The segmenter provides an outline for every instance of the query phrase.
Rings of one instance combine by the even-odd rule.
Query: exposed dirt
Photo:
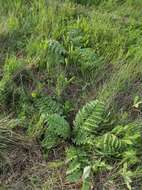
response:
[[[2,152],[1,155],[0,177],[0,184],[10,185],[14,183],[17,183],[23,174],[26,170],[32,167],[37,163],[39,163],[43,161],[42,155],[41,153],[40,146],[34,141],[29,141],[25,142],[21,140],[21,143],[18,143],[14,145],[13,149],[6,150],[6,152]],[[19,140],[20,142],[20,139]]]

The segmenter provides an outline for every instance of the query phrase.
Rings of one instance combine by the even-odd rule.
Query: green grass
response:
[[[66,174],[66,170],[68,170],[68,160],[65,155],[66,149],[70,150],[70,146],[75,149],[74,153],[82,152],[79,158],[81,162],[81,173],[89,164],[92,168],[92,158],[98,160],[94,163],[95,173],[91,174],[90,183],[96,186],[96,189],[132,189],[136,190],[142,188],[140,181],[142,177],[141,161],[135,164],[124,163],[123,157],[105,158],[102,156],[100,161],[95,155],[96,142],[90,140],[96,131],[92,132],[84,122],[95,115],[95,111],[89,112],[89,107],[78,129],[88,140],[95,147],[91,153],[86,150],[86,145],[76,145],[74,139],[79,140],[77,136],[78,134],[75,130],[74,122],[76,114],[87,103],[93,100],[103,101],[105,108],[105,112],[100,127],[105,127],[99,129],[95,138],[103,138],[102,135],[108,134],[117,126],[131,126],[132,123],[139,123],[135,126],[141,126],[142,74],[142,30],[141,22],[142,16],[142,0],[88,0],[29,0],[15,0],[11,1],[7,0],[0,0],[0,112],[0,126],[1,130],[10,130],[13,135],[9,138],[8,147],[13,147],[13,142],[17,142],[17,136],[20,144],[28,135],[27,143],[30,139],[38,144],[40,159],[34,158],[34,152],[23,170],[20,171],[15,168],[19,173],[20,178],[11,176],[12,181],[6,182],[10,177],[6,177],[4,172],[0,170],[0,181],[2,181],[2,186],[11,187],[26,178],[27,180],[23,188],[29,187],[43,189],[56,189],[58,182],[61,189],[87,189],[88,181],[82,181],[81,178],[74,184],[67,181]],[[47,174],[39,163],[41,162],[48,166],[48,161],[54,162],[56,159],[65,162],[65,168],[61,165],[59,171],[55,169]],[[127,156],[131,155],[135,162],[135,150],[138,158],[141,158],[141,148],[139,148],[141,142],[136,140],[135,148],[127,151]],[[10,153],[3,153],[3,148],[1,151],[7,160]],[[30,168],[34,168],[37,163],[37,169],[33,170],[34,173],[30,173]],[[0,135],[0,148],[3,143]],[[21,155],[27,155],[23,149]],[[84,162],[85,156],[88,153],[88,158]],[[38,160],[36,164],[30,164],[36,160]],[[123,138],[116,135],[115,139]],[[108,168],[109,176],[105,175]],[[60,175],[60,170],[63,170],[63,175]],[[113,166],[110,171],[108,165]],[[112,138],[110,134],[108,142]],[[37,172],[37,179],[34,178]],[[42,178],[40,174],[44,173]],[[49,176],[50,180],[46,180]]]

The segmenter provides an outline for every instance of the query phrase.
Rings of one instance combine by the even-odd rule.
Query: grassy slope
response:
[[[26,135],[30,140],[33,135],[32,125],[34,125],[38,116],[34,107],[34,100],[39,96],[51,96],[63,106],[63,111],[71,125],[77,111],[85,102],[97,98],[105,101],[107,106],[111,109],[115,116],[118,120],[133,121],[141,118],[141,110],[135,110],[132,108],[135,95],[142,98],[141,92],[142,88],[141,77],[142,79],[142,44],[141,24],[142,14],[141,10],[142,6],[141,0],[109,1],[103,2],[98,5],[84,6],[75,4],[68,1],[58,2],[54,1],[34,0],[29,1],[23,0],[6,1],[0,0],[0,69],[1,79],[0,86],[1,92],[0,101],[1,117],[8,117],[6,122],[12,122],[6,126],[12,126],[16,131]],[[57,163],[52,167],[49,163],[49,168],[42,157],[41,152],[38,147],[39,155],[34,155],[34,151],[30,151],[32,159],[38,162],[36,166],[32,163],[25,164],[25,167],[21,173],[12,178],[12,182],[1,173],[1,178],[4,184],[6,183],[11,184],[15,183],[19,189],[23,186],[24,176],[33,189],[36,189],[38,184],[41,189],[69,189],[70,187],[65,180],[64,175],[59,175],[62,168],[62,163]],[[75,30],[80,32],[74,42],[79,43],[85,48],[89,48],[95,52],[97,59],[101,61],[99,66],[90,72],[83,65],[79,66],[76,63],[76,55],[72,50],[72,45],[69,39],[70,31]],[[48,60],[47,45],[49,39],[53,39],[58,41],[63,45],[70,55],[63,66],[57,64],[58,60]],[[64,158],[64,153],[60,154],[60,148],[51,153],[51,159],[57,159]],[[59,81],[61,72],[64,77],[72,81],[67,84],[63,80],[63,86]],[[66,145],[63,144],[61,150],[64,151]],[[46,166],[50,172],[45,171]],[[1,126],[6,124],[1,121]],[[18,177],[21,181],[18,183]],[[32,145],[33,141],[29,143]],[[56,62],[55,66],[53,62]]]

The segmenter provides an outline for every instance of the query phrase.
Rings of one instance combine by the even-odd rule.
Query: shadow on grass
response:
[[[20,56],[24,55],[24,49],[26,45],[27,39],[27,38],[29,34],[27,34],[24,32],[19,30],[15,30],[17,31],[14,31],[10,33],[4,33],[0,34],[0,69],[4,64],[5,60],[8,55],[12,54],[16,54],[16,56]]]

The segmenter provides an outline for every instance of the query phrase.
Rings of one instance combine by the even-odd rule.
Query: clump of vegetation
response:
[[[116,177],[121,179],[122,177],[128,189],[131,189],[132,180],[130,179],[135,177],[134,173],[138,170],[139,166],[140,160],[138,156],[140,150],[141,140],[141,133],[142,127],[139,120],[137,123],[129,123],[126,125],[123,124],[115,126],[116,125],[107,125],[110,124],[110,120],[108,124],[108,117],[105,113],[105,108],[103,103],[96,100],[97,101],[92,101],[84,106],[77,114],[74,124],[74,141],[77,147],[72,147],[67,150],[67,156],[69,164],[69,169],[67,173],[70,180],[79,180],[82,175],[83,186],[89,189],[91,187],[91,183],[88,182],[91,175],[98,175],[107,171],[114,172],[113,169],[114,160],[118,167],[113,178],[111,175],[111,183],[115,183]],[[125,172],[122,175],[121,171]],[[108,180],[105,185],[107,186]]]
[[[0,2],[0,44],[1,48],[0,55],[0,137],[0,188],[7,189],[78,189],[87,190],[91,189],[122,190],[141,189],[142,173],[141,161],[142,143],[141,137],[142,129],[141,121],[142,117],[142,87],[141,24],[141,17],[142,0],[133,1],[129,0],[114,1],[108,0],[61,0],[57,1],[45,0],[14,0],[10,2],[6,0]]]

